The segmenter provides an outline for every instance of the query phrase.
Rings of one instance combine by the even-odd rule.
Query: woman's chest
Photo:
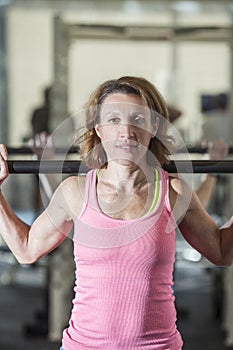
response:
[[[92,217],[94,221],[87,220],[84,215],[82,223],[77,223],[76,230],[77,237],[84,237],[83,244],[79,244],[80,240],[75,240],[75,255],[81,265],[98,266],[101,268],[112,264],[116,267],[120,264],[133,265],[138,263],[145,264],[149,267],[155,264],[166,264],[174,260],[176,237],[175,231],[168,232],[167,229],[168,218],[165,218],[161,212],[159,217],[153,215],[145,219],[125,222],[116,220],[112,223],[107,217],[103,217],[100,223]],[[96,229],[87,230],[94,225]]]
[[[155,187],[152,185],[137,191],[136,190],[132,191],[111,189],[105,189],[101,191],[97,187],[97,198],[98,204],[102,212],[106,215],[114,219],[126,220],[130,220],[143,217],[147,214],[152,205],[154,199],[155,193]]]

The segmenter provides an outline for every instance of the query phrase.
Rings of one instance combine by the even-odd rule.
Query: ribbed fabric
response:
[[[148,215],[138,219],[125,221],[113,219],[103,213],[99,208],[96,193],[96,171],[91,171],[87,174],[85,206],[74,227],[74,254],[76,266],[76,274],[75,297],[73,301],[73,308],[69,326],[64,332],[62,345],[64,350],[99,349],[116,350],[150,350],[180,350],[182,346],[182,339],[176,327],[176,314],[172,289],[175,252],[175,230],[167,229],[171,224],[175,227],[173,220],[168,197],[168,180],[167,173],[159,169],[160,192],[156,208]],[[91,241],[91,232],[94,237]],[[100,236],[102,231],[104,239]]]

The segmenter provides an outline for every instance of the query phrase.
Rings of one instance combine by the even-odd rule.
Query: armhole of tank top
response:
[[[168,221],[167,228],[166,227],[167,233],[172,233],[176,234],[177,227],[177,223],[176,218],[175,218],[173,209],[171,206],[169,193],[170,191],[170,181],[169,174],[165,171],[163,171],[164,175],[163,175],[165,179],[164,183],[165,187],[165,206],[167,211],[170,218]]]
[[[164,183],[165,199],[165,205],[168,211],[171,212],[172,212],[172,210],[170,202],[169,192],[170,188],[169,183],[169,174],[165,171],[163,169],[162,174],[164,175],[162,175],[164,179],[163,183]]]

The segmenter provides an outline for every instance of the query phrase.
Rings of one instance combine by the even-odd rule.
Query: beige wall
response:
[[[157,85],[168,101],[175,98],[178,106],[184,111],[184,115],[180,122],[179,127],[185,128],[187,141],[195,142],[199,138],[202,119],[199,112],[199,95],[203,92],[207,93],[229,90],[229,76],[230,54],[226,44],[184,42],[177,45],[177,66],[176,75],[172,70],[172,47],[170,42],[140,42],[77,40],[72,43],[69,52],[69,109],[71,113],[76,112],[83,104],[92,89],[103,80],[117,77],[124,74],[140,75],[149,79]],[[9,9],[8,20],[9,44],[9,92],[10,144],[15,145],[21,144],[22,138],[30,133],[30,118],[32,110],[41,102],[41,93],[43,88],[52,82],[53,78],[53,23],[54,9],[16,8]],[[78,21],[80,18],[87,20],[88,16],[83,12],[76,16]],[[92,22],[103,17],[93,14],[89,17]],[[118,13],[114,18],[123,19]],[[110,21],[111,16],[110,12],[106,18]],[[145,12],[142,19],[146,20]],[[170,91],[174,87],[175,93]]]
[[[52,54],[53,50],[52,35],[52,15],[47,11],[43,10],[23,9],[13,8],[9,11],[8,20],[8,33],[9,37],[8,41],[9,51],[9,112],[10,144],[15,145],[22,144],[22,138],[31,132],[30,121],[31,111],[42,102],[41,92],[45,86],[51,83],[52,77]]]

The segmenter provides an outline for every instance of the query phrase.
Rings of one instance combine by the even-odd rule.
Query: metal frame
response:
[[[0,6],[0,143],[8,143],[8,76],[7,43],[7,6]]]
[[[64,117],[68,114],[68,91],[68,54],[69,48],[72,42],[79,39],[89,39],[104,40],[102,39],[117,40],[144,41],[170,41],[173,45],[172,70],[176,70],[176,51],[175,47],[178,42],[187,41],[201,41],[228,42],[232,53],[233,48],[232,41],[232,26],[181,26],[177,25],[176,13],[174,10],[173,15],[173,20],[170,26],[142,25],[91,24],[83,23],[75,24],[65,23],[59,15],[55,16],[54,21],[54,86],[52,104],[52,111],[51,115],[53,130],[64,121]],[[233,97],[233,91],[229,92]],[[233,104],[231,108],[233,112]],[[233,120],[232,127],[233,129]]]

